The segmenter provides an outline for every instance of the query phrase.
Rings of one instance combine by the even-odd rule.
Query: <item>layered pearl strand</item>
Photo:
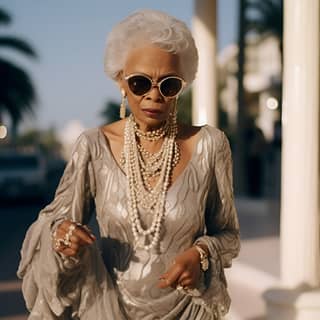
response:
[[[160,239],[160,233],[165,211],[165,200],[169,185],[173,167],[179,162],[179,150],[176,141],[177,130],[176,113],[170,115],[169,119],[163,127],[153,131],[144,132],[140,130],[132,115],[129,116],[126,123],[124,133],[124,148],[121,162],[128,179],[128,208],[131,225],[136,245],[141,246],[147,251],[158,246]],[[151,153],[142,147],[137,138],[153,141],[159,140],[164,137],[164,140],[160,150],[155,153]],[[142,225],[139,213],[138,204],[153,216],[152,223],[148,228],[144,229]],[[154,186],[151,186],[149,180],[158,176],[158,180]]]
[[[158,129],[145,132],[139,129],[137,124],[134,120],[133,122],[134,130],[135,130],[135,134],[140,138],[142,138],[149,141],[156,141],[163,137],[167,132],[169,128],[169,121],[166,121],[165,125],[161,127]]]
[[[158,177],[160,175],[163,164],[163,159],[164,147],[164,143],[161,148],[158,152],[154,153],[150,153],[149,151],[145,150],[141,144],[137,144],[139,151],[139,162],[144,183],[146,188],[150,191],[153,189],[149,182],[150,179]],[[174,156],[172,160],[172,167],[175,167],[179,161],[180,157],[180,152],[177,143],[174,143],[174,153],[173,151]]]

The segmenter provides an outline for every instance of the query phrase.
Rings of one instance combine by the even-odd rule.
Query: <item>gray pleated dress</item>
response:
[[[239,253],[239,227],[233,199],[231,154],[228,140],[220,130],[205,125],[198,133],[198,140],[191,159],[185,169],[170,187],[167,194],[165,219],[161,230],[160,243],[158,252],[149,252],[135,246],[127,209],[127,179],[113,157],[107,140],[100,128],[90,129],[81,134],[74,146],[72,154],[56,192],[54,200],[41,211],[37,220],[32,224],[27,233],[22,248],[18,276],[23,279],[23,294],[32,320],[72,319],[91,320],[152,320],[156,319],[211,320],[220,319],[228,311],[230,303],[224,272],[224,268],[231,266],[231,260]],[[171,266],[176,255],[189,248],[195,243],[202,243],[208,246],[210,254],[210,267],[199,282],[200,296],[192,296],[171,288],[161,289],[157,288],[158,278]],[[89,221],[91,213],[95,211],[100,230],[101,242],[82,249],[77,260],[72,261],[63,258],[52,249],[51,230],[64,217],[85,224]],[[149,225],[153,218],[146,212],[141,212],[141,219],[145,225]]]

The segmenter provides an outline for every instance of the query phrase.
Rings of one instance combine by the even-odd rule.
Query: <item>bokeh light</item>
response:
[[[268,109],[272,110],[276,110],[278,108],[279,104],[278,100],[277,99],[273,97],[269,97],[266,102],[266,105]]]
[[[6,138],[7,134],[7,127],[3,125],[0,125],[0,139],[2,139]]]

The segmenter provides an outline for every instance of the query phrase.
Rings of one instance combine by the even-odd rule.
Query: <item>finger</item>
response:
[[[57,251],[64,254],[64,255],[73,256],[78,254],[81,248],[81,246],[77,243],[71,241],[70,243],[71,244],[67,246],[63,244],[59,247]]]
[[[96,240],[96,238],[92,231],[91,230],[87,225],[77,225],[77,228],[79,228],[85,232],[87,234],[94,240]]]
[[[193,279],[189,278],[187,278],[183,280],[180,282],[179,280],[179,285],[181,285],[183,287],[194,288],[195,283],[194,283]]]
[[[169,285],[168,280],[165,278],[160,278],[158,282],[158,287],[163,289],[168,287]]]
[[[95,241],[95,237],[92,235],[91,237],[90,235],[87,231],[82,228],[78,227],[73,231],[72,236],[75,236],[82,240],[85,244],[91,244]]]
[[[66,256],[77,256],[78,252],[78,250],[76,250],[70,247],[65,247],[67,248],[63,248],[65,249],[58,251],[64,254]]]
[[[72,224],[72,221],[68,220],[64,220],[57,226],[57,230],[62,230],[67,231],[69,226]]]
[[[66,248],[68,248],[77,252],[78,252],[80,247],[78,243],[74,242],[70,242],[72,243]]]
[[[63,230],[66,233],[62,236],[65,237],[65,234],[69,232],[71,224],[72,225],[76,226],[72,233],[72,235],[75,235],[85,242],[87,244],[92,244],[96,238],[87,227],[80,225],[78,225],[68,220],[66,220],[61,224],[61,228],[59,228],[59,231]]]
[[[170,286],[174,287],[175,289],[176,283],[176,282],[183,272],[184,271],[182,266],[178,264],[175,264],[170,268],[168,272],[161,277],[159,278],[161,279],[165,279],[165,282],[164,280],[160,281],[159,286],[161,288],[166,288]]]
[[[66,232],[62,230],[57,228],[53,235],[55,239],[63,238],[63,237],[65,233]]]
[[[79,223],[76,223],[70,220],[65,220],[57,227],[60,229],[65,230],[63,231],[68,232],[71,225],[74,225],[76,229],[79,229],[86,233],[90,236],[94,238],[94,239],[96,238],[90,229],[87,225],[83,225]]]
[[[70,237],[71,244],[72,243],[74,243],[78,245],[79,246],[84,246],[89,244],[81,238],[74,234]]]
[[[80,247],[88,245],[94,241],[90,239],[89,243],[85,241],[81,238],[76,235],[72,234],[69,239],[68,237],[69,244],[68,245],[65,241],[67,233],[63,234],[64,231],[60,231],[54,236],[53,241],[53,249],[57,252],[59,252],[65,254],[67,249],[67,254],[73,256],[77,254],[80,248]]]
[[[186,272],[183,272],[177,281],[178,284],[182,285],[182,282],[188,279],[191,279],[192,277],[190,272],[188,271],[184,271]]]

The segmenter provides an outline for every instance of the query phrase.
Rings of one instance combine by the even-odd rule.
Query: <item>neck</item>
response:
[[[156,130],[164,126],[166,122],[166,121],[161,122],[158,124],[152,125],[144,123],[135,118],[134,119],[134,120],[137,124],[139,129],[144,132],[148,132]]]

